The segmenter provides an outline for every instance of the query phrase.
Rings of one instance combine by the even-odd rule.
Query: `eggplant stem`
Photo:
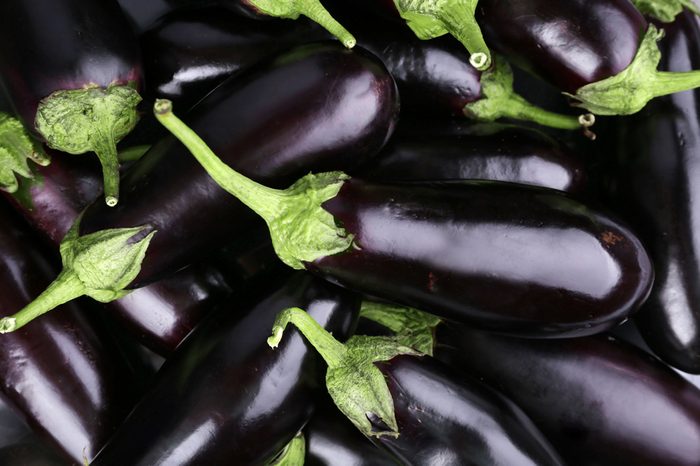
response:
[[[119,198],[120,164],[114,136],[110,134],[104,134],[98,132],[94,141],[94,151],[98,158],[102,167],[105,202],[108,207],[115,207],[118,203]]]
[[[68,271],[63,271],[38,297],[20,311],[11,316],[0,319],[0,334],[8,333],[19,329],[38,317],[63,304],[84,295],[86,290],[83,284],[79,278],[75,273]]]
[[[345,47],[350,49],[354,47],[357,42],[354,36],[334,18],[323,6],[318,0],[297,0],[298,10],[301,15],[305,16],[325,29],[335,37],[338,38]]]
[[[345,360],[348,351],[344,344],[335,339],[332,335],[319,324],[306,312],[299,308],[289,308],[282,311],[277,317],[272,329],[272,334],[267,340],[268,345],[272,348],[277,348],[283,336],[286,327],[291,323],[297,328],[318,352],[330,368],[340,367]]]
[[[684,91],[694,89],[700,87],[700,70],[683,72],[672,72],[656,71],[654,79],[648,84],[654,97],[658,97]]]

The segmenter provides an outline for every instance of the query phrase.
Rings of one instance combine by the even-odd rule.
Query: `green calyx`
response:
[[[285,190],[272,189],[256,183],[233,170],[216,156],[201,138],[172,113],[172,104],[165,100],[158,100],[154,108],[156,118],[176,137],[183,143],[218,185],[245,204],[265,220],[269,228],[275,250],[280,259],[292,268],[301,270],[305,268],[304,263],[344,251],[353,246],[353,236],[337,225],[333,216],[321,207],[324,203],[336,196],[344,183],[349,177],[341,172],[333,172],[307,175]]]
[[[632,0],[632,2],[641,13],[648,16],[659,20],[665,23],[673,22],[677,15],[681,13],[685,8],[697,15],[700,15],[700,10],[693,0]]]
[[[421,355],[413,349],[403,345],[395,338],[381,337],[353,336],[344,345],[338,341],[303,310],[296,308],[291,308],[281,312],[274,323],[272,334],[267,343],[274,349],[278,346],[289,323],[295,325],[325,360],[328,365],[326,376],[326,385],[329,393],[337,406],[356,427],[365,435],[369,437],[393,436],[398,438],[399,432],[395,416],[393,400],[384,376],[374,363],[388,361],[399,355]]]
[[[24,308],[14,315],[0,319],[0,333],[7,333],[18,329],[47,312],[73,299],[83,296],[89,296],[100,302],[109,302],[125,296],[129,292],[124,290],[137,276],[151,240],[156,232],[147,227],[125,228],[106,230],[78,237],[79,217],[61,242],[60,251],[64,269],[42,294]]]
[[[300,432],[293,438],[274,460],[268,463],[268,466],[301,466],[304,464],[306,452],[306,442],[303,433]]]
[[[57,91],[42,100],[38,107],[35,122],[36,128],[46,141],[49,147],[72,154],[82,154],[88,152],[95,152],[101,162],[104,181],[105,201],[110,207],[118,203],[119,179],[119,165],[116,144],[134,128],[139,119],[136,107],[142,99],[137,91],[129,86],[115,85],[104,88],[94,85],[81,89]]]
[[[363,301],[359,317],[371,320],[387,328],[396,334],[395,339],[401,344],[429,356],[433,356],[434,338],[435,327],[441,323],[441,319],[437,317],[410,307],[367,301]]]
[[[476,69],[485,70],[491,66],[491,54],[484,40],[480,28],[475,19],[475,11],[479,0],[393,0],[396,8],[402,18],[406,20],[407,24],[420,39],[425,40],[439,37],[449,33],[463,44],[470,54],[470,62]]]
[[[356,40],[351,33],[344,28],[341,24],[337,22],[323,6],[319,0],[247,0],[248,3],[261,13],[270,16],[288,19],[297,19],[301,14],[320,25],[334,36],[339,39],[344,46],[348,48],[353,48],[356,44]]]
[[[601,115],[628,115],[638,112],[653,98],[700,87],[700,71],[678,72],[662,72],[657,70],[661,57],[657,43],[663,36],[663,31],[657,29],[654,25],[650,25],[635,57],[631,64],[624,70],[616,75],[594,83],[589,84],[577,90],[575,95],[563,93],[575,101],[574,106],[584,108],[593,113]]]
[[[28,164],[28,160],[32,160],[36,164],[44,166],[50,164],[50,159],[41,149],[36,147],[26,130],[18,119],[4,113],[0,113],[0,189],[12,193],[16,192],[19,186],[17,175],[26,178],[32,178],[33,174]]]
[[[532,104],[516,93],[513,88],[513,76],[511,68],[505,60],[498,56],[494,56],[493,66],[481,75],[481,98],[466,105],[463,109],[464,115],[475,120],[490,122],[503,118],[535,122],[541,125],[560,129],[571,130],[586,128],[592,124],[590,117],[583,118],[574,116],[559,114],[545,110]]]

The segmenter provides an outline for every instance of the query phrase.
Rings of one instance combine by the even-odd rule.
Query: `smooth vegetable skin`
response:
[[[270,189],[234,171],[217,157],[200,137],[173,114],[169,101],[158,101],[154,110],[159,121],[183,142],[216,182],[266,220],[278,257],[292,268],[309,270],[350,289],[435,313],[440,316],[496,331],[535,336],[578,336],[598,332],[624,321],[648,297],[654,273],[648,256],[638,239],[624,225],[554,191],[490,182],[471,182],[413,185],[381,185],[364,182],[340,172],[313,174],[303,177],[286,190]]]
[[[453,328],[437,339],[449,348],[437,349],[438,356],[478,377],[510,398],[524,410],[570,464],[585,466],[614,466],[621,465],[652,466],[665,465],[684,466],[697,465],[700,460],[700,391],[647,353],[607,336],[551,341],[521,340],[480,333],[462,328]]]
[[[346,291],[304,274],[297,274],[276,291],[258,303],[231,303],[221,308],[196,330],[161,369],[153,386],[110,442],[91,465],[97,466],[128,465],[134,466],[222,464],[233,465],[263,464],[274,457],[297,433],[309,419],[322,389],[322,375],[315,352],[299,335],[295,335],[274,352],[267,346],[265,339],[279,310],[291,305],[309,306],[310,311],[327,329],[340,337],[347,335],[357,316],[360,300]]]
[[[307,452],[304,466],[332,466],[341,465],[364,466],[394,466],[401,464],[382,449],[376,447],[357,430],[338,410],[329,399],[324,403],[319,403],[310,422],[304,429],[304,433],[307,443]]]
[[[618,189],[614,197],[620,210],[636,227],[653,257],[657,279],[649,300],[636,319],[644,338],[655,352],[667,362],[687,372],[700,373],[700,287],[697,282],[700,275],[700,226],[697,221],[700,210],[700,124],[697,119],[700,106],[700,92],[695,91],[676,94],[660,99],[631,121],[622,123],[619,132],[619,160],[615,172]],[[667,34],[662,44],[664,55],[663,68],[672,71],[685,71],[691,68],[700,68],[700,29],[694,17],[688,13],[682,13],[675,22],[666,27]]]
[[[309,262],[306,267],[332,281],[368,294],[427,310],[444,317],[495,331],[540,337],[577,336],[595,333],[618,324],[638,308],[648,295],[653,277],[653,270],[647,253],[632,232],[610,217],[593,211],[573,200],[551,191],[485,182],[401,186],[372,184],[353,179],[344,183],[336,197],[322,205],[353,237],[353,247],[341,253],[325,256]]]
[[[488,42],[494,49],[504,54],[511,60],[540,76],[562,90],[573,93],[582,86],[599,81],[617,74],[631,64],[648,24],[629,0],[571,0],[554,2],[547,0],[480,0],[477,8],[478,18]]]
[[[402,123],[388,145],[361,174],[364,178],[376,181],[384,181],[490,180],[517,183],[556,189],[574,194],[581,194],[586,186],[586,172],[582,159],[578,154],[554,139],[540,132],[525,127],[511,126],[439,122],[443,126],[451,126],[451,128],[425,128],[424,123]]]
[[[500,466],[529,465],[533,466],[562,465],[557,453],[522,411],[511,402],[493,391],[479,384],[459,376],[438,362],[427,357],[399,356],[389,361],[376,364],[385,376],[393,399],[400,434],[398,438],[384,437],[374,440],[399,458],[403,464],[414,465],[456,464],[467,465]]]
[[[321,43],[294,48],[222,84],[186,116],[187,120],[222,157],[235,168],[259,181],[277,186],[285,186],[298,177],[310,171],[342,169],[351,170],[379,151],[393,132],[398,114],[397,91],[393,80],[381,63],[361,50],[349,51],[332,43]],[[129,287],[135,288],[153,281],[261,226],[256,219],[243,205],[217,186],[189,154],[186,148],[170,137],[158,143],[123,179],[123,204],[111,210],[96,202],[85,213],[80,232],[85,234],[100,230],[150,225],[158,232],[153,238],[138,276]]]
[[[232,75],[245,69],[258,62],[293,46],[324,38],[329,35],[319,28],[303,22],[260,22],[241,17],[224,8],[211,8],[176,12],[168,16],[155,27],[142,35],[140,39],[145,73],[148,77],[146,92],[146,99],[150,100],[156,97],[170,99],[178,109],[188,109],[218,85]]]
[[[0,339],[0,389],[4,398],[13,406],[36,433],[62,451],[65,457],[82,464],[83,457],[91,459],[104,444],[129,412],[136,398],[135,374],[111,338],[89,324],[83,312],[73,305],[66,305],[53,315],[18,332]],[[0,207],[0,290],[0,308],[5,315],[22,307],[48,284],[54,273],[53,268],[41,254],[40,249],[5,205]]]
[[[118,199],[119,165],[116,152],[116,143],[133,129],[138,119],[135,107],[141,99],[138,93],[141,77],[138,44],[116,1],[68,0],[37,0],[30,2],[19,0],[7,0],[0,3],[0,75],[2,84],[13,106],[27,127],[37,132],[51,147],[74,154],[95,152],[102,163],[106,203],[115,205]]]

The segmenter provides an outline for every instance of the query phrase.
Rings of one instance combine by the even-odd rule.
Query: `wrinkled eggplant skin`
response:
[[[700,373],[700,259],[700,171],[700,124],[697,119],[700,108],[700,92],[690,91],[675,94],[655,101],[639,115],[627,122],[621,122],[623,128],[619,130],[619,162],[614,174],[618,188],[614,198],[621,213],[627,216],[645,242],[654,260],[657,280],[649,299],[636,318],[641,332],[652,349],[665,361],[687,372]],[[662,42],[662,69],[670,71],[687,71],[700,68],[700,28],[693,17],[684,13],[672,24],[665,26],[667,34]]]
[[[494,466],[542,466],[563,464],[557,454],[527,416],[511,402],[477,382],[461,377],[439,362],[427,357],[399,356],[389,361],[376,364],[385,377],[394,402],[394,407],[400,434],[399,438],[383,437],[373,440],[386,448],[405,465],[427,465],[448,464]]]
[[[396,466],[400,463],[389,455],[382,449],[375,447],[333,404],[329,398],[325,403],[319,403],[311,420],[303,430],[307,445],[306,456],[304,465],[309,466]]]
[[[586,169],[580,156],[557,141],[536,130],[517,126],[466,124],[459,126],[452,133],[436,132],[423,129],[416,124],[407,126],[402,123],[389,144],[362,174],[364,179],[384,182],[407,181],[468,180],[489,180],[516,183],[555,189],[574,194],[581,194],[586,186]]]
[[[653,280],[653,271],[648,255],[632,232],[616,221],[554,191],[494,182],[473,182],[402,185],[378,185],[351,179],[342,186],[338,195],[323,205],[354,238],[355,247],[341,253],[324,257],[307,264],[307,268],[335,282],[364,293],[425,310],[443,317],[494,331],[537,337],[579,336],[603,331],[625,320],[647,297]]]
[[[37,0],[30,2],[19,0],[3,0],[0,4],[0,16],[3,20],[0,29],[0,72],[2,84],[16,111],[28,127],[33,129],[36,111],[40,100],[58,90],[80,89],[90,84],[106,87],[112,84],[141,84],[141,70],[138,43],[118,5],[114,0],[95,1],[91,0]]]
[[[123,298],[104,305],[106,311],[119,321],[144,345],[162,355],[170,354],[200,320],[211,311],[212,307],[231,292],[230,282],[235,280],[225,280],[216,266],[197,264],[132,293]],[[71,157],[49,150],[53,162],[47,166],[34,166],[36,181],[22,180],[22,195],[16,196],[3,193],[32,226],[57,247],[82,210],[101,195],[102,185],[99,165],[96,159]]]
[[[523,340],[496,336],[453,327],[438,332],[438,357],[447,360],[500,391],[524,410],[570,464],[585,466],[629,465],[646,466],[668,465],[681,466],[696,466],[700,460],[700,391],[655,358],[632,346],[604,335],[578,339],[550,341]]]
[[[134,373],[111,338],[91,326],[77,306],[70,304],[57,310],[0,339],[0,391],[5,398],[37,434],[56,447],[68,458],[82,464],[83,454],[90,460],[105,443],[128,413],[136,399]],[[55,276],[53,268],[41,254],[38,244],[20,225],[7,206],[0,206],[0,290],[0,308],[6,316],[20,309],[41,292]]]
[[[298,273],[265,299],[253,305],[234,303],[223,307],[197,328],[190,338],[167,360],[151,390],[135,409],[109,444],[92,464],[96,466],[121,464],[137,466],[213,464],[240,465],[262,464],[276,455],[307,422],[324,386],[324,368],[316,352],[297,331],[289,328],[278,349],[270,349],[266,342],[277,314],[285,308],[297,306],[307,310],[315,320],[339,338],[344,338],[355,321],[359,307],[359,298],[341,289],[325,283],[306,274]]]
[[[189,109],[214,88],[230,76],[262,60],[293,46],[327,37],[326,33],[308,23],[300,22],[261,22],[243,18],[222,7],[190,11],[176,12],[140,37],[145,73],[148,77],[146,98],[166,98],[172,101],[176,109]]]
[[[582,86],[605,79],[622,71],[632,62],[647,26],[646,21],[629,0],[569,0],[565,1],[535,0],[480,0],[477,9],[477,18],[489,46],[503,54],[510,60],[550,82],[563,91],[573,93]]]
[[[381,149],[393,132],[398,112],[398,101],[395,83],[384,67],[370,55],[360,50],[348,51],[334,41],[297,47],[222,84],[183,118],[223,160],[243,174],[267,185],[283,187],[311,171],[350,170]],[[220,246],[225,245],[252,228],[262,228],[263,224],[251,211],[216,184],[183,146],[171,138],[167,138],[150,150],[122,181],[121,203],[114,208],[104,209],[101,202],[94,202],[86,213],[81,228],[83,233],[110,228],[150,225],[158,230],[151,243],[139,275],[130,287],[142,286]]]

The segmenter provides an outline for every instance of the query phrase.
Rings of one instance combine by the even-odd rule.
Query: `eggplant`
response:
[[[131,409],[138,393],[135,373],[111,338],[91,325],[81,311],[74,305],[67,305],[49,318],[32,324],[21,331],[0,340],[0,393],[34,431],[73,462],[82,463],[84,457],[90,460],[106,442]],[[25,305],[29,299],[46,286],[54,272],[53,267],[41,252],[40,246],[17,221],[6,205],[0,207],[0,279],[0,308],[6,314]]]
[[[228,295],[236,281],[233,274],[226,280],[218,267],[208,264],[198,263],[106,305],[106,311],[128,329],[133,336],[146,346],[162,355],[170,354],[184,338],[211,309],[214,304]],[[36,167],[33,171],[36,178],[20,183],[21,189],[13,196],[6,196],[31,225],[57,247],[79,215],[81,211],[100,195],[99,167],[93,161],[62,157],[58,154],[48,151],[54,161],[50,165]]]
[[[192,130],[174,115],[169,101],[159,101],[154,108],[159,121],[183,142],[216,182],[266,220],[278,257],[293,269],[306,269],[356,291],[427,310],[437,315],[495,331],[540,337],[580,336],[603,331],[625,320],[648,296],[653,280],[653,268],[643,245],[625,225],[554,191],[493,182],[468,182],[401,185],[379,185],[355,179],[339,171],[307,175],[285,190],[272,189],[252,181],[222,162]]]
[[[580,155],[551,137],[532,129],[512,125],[466,124],[452,124],[452,128],[444,129],[426,128],[422,122],[402,123],[388,146],[362,170],[362,177],[369,180],[382,182],[456,180],[491,180],[545,187],[580,195],[586,188],[586,170]],[[448,126],[441,122],[441,126]]]
[[[397,91],[393,80],[381,63],[362,51],[349,51],[331,43],[318,43],[294,48],[222,84],[188,114],[188,120],[235,167],[263,182],[282,185],[311,170],[352,169],[380,150],[393,132],[398,112]],[[34,317],[55,307],[55,303],[87,295],[104,302],[124,296],[126,286],[132,289],[148,284],[243,236],[256,234],[264,228],[255,216],[218,186],[174,138],[166,138],[155,146],[132,167],[123,181],[125,202],[115,208],[107,208],[98,202],[92,204],[63,240],[62,249],[65,269],[49,291],[41,295],[19,320],[5,319],[3,329],[10,331]],[[220,222],[224,218],[237,218],[234,222]]]
[[[171,99],[179,109],[190,108],[219,84],[232,75],[241,71],[260,61],[299,44],[324,39],[328,35],[317,28],[305,23],[295,23],[292,27],[285,23],[256,21],[241,17],[224,8],[210,8],[176,12],[168,16],[155,27],[144,33],[140,39],[143,57],[144,71],[148,78],[145,96],[146,100],[152,100],[156,97]]]
[[[573,100],[575,105],[599,115],[626,115],[638,112],[653,98],[700,86],[700,72],[673,73],[656,71],[661,56],[657,43],[664,34],[653,25],[649,24],[628,0],[577,0],[554,2],[543,0],[481,0],[479,4],[477,18],[483,29],[487,42],[496,50],[514,62],[542,77],[560,89]]]
[[[311,416],[321,386],[319,366],[315,354],[299,334],[285,342],[279,351],[272,351],[264,341],[279,310],[291,305],[305,305],[326,328],[341,337],[347,335],[357,316],[359,299],[350,293],[305,274],[297,274],[276,291],[257,303],[244,300],[223,306],[208,318],[165,363],[152,387],[109,443],[91,464],[95,466],[120,464],[134,466],[213,464],[241,465],[262,464],[272,459],[301,429]]]
[[[700,171],[700,124],[697,117],[700,106],[700,92],[694,91],[677,94],[660,99],[631,121],[620,123],[618,148],[619,158],[613,173],[617,186],[614,198],[618,208],[635,227],[648,248],[653,259],[658,279],[647,302],[636,319],[642,334],[649,345],[664,361],[686,372],[700,373],[700,288],[697,284],[700,273],[699,229],[696,218],[700,210],[698,190]],[[664,61],[662,67],[675,72],[700,66],[700,28],[692,14],[685,12],[667,28],[667,36],[663,43]]]
[[[24,123],[53,148],[73,154],[95,152],[102,164],[106,204],[117,205],[119,193],[119,164],[117,156],[116,143],[133,129],[139,119],[136,108],[141,99],[138,91],[142,77],[138,43],[115,0],[94,1],[88,0],[40,0],[30,3],[20,0],[7,0],[0,3],[0,41],[4,44],[0,49],[0,81],[13,107]]]
[[[547,341],[524,340],[490,335],[454,326],[438,331],[437,355],[502,392],[522,408],[570,464],[598,466],[629,464],[641,466],[667,464],[676,466],[697,465],[700,460],[700,391],[649,354],[606,335],[578,339]]]
[[[323,403],[319,403],[310,422],[304,427],[304,432],[307,443],[305,466],[327,466],[342,465],[365,466],[395,466],[400,464],[386,452],[371,444],[333,405],[330,399]]]
[[[299,308],[291,308],[280,312],[267,343],[274,349],[282,340],[285,329],[290,323],[297,327],[327,362],[326,386],[335,403],[363,434],[398,458],[401,464],[414,465],[451,464],[488,465],[562,465],[556,453],[526,416],[513,404],[490,389],[466,379],[430,357],[422,356],[391,337],[374,337],[354,336],[343,345],[318,324],[314,318]]]

